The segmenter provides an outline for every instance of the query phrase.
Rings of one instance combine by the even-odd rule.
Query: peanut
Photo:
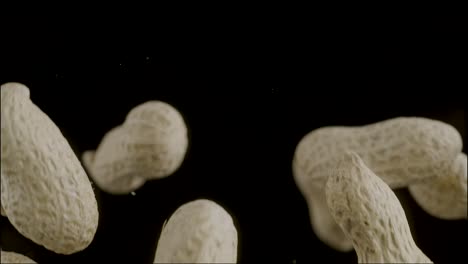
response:
[[[37,263],[28,257],[18,253],[6,251],[1,250],[0,253],[1,258],[0,263]]]
[[[36,243],[52,251],[62,254],[71,254],[85,249],[93,240],[98,224],[98,213],[97,202],[89,180],[84,170],[69,144],[53,121],[32,102],[29,97],[29,89],[24,85],[17,83],[7,83],[1,86],[1,203],[5,213],[11,223],[22,235]]]
[[[331,171],[326,184],[326,200],[332,216],[350,240],[357,254],[359,263],[433,263],[419,248],[412,237],[405,213],[398,199],[388,185],[368,168],[357,154],[353,152],[347,152],[339,162],[336,169]]]
[[[432,216],[448,220],[467,218],[467,155],[461,152],[457,157],[447,172],[447,174],[442,174],[431,180],[424,183],[410,185],[409,190],[412,196],[419,205],[423,209]]]
[[[220,206],[211,200],[200,199],[185,204],[178,208],[170,218],[168,222],[164,224],[158,243],[154,263],[237,263],[237,232],[230,215]]]
[[[356,152],[373,171],[392,188],[400,188],[431,181],[443,175],[449,174],[451,165],[462,149],[462,138],[455,128],[440,121],[417,117],[399,117],[368,125],[357,127],[336,126],[319,128],[311,132],[302,138],[296,148],[292,165],[294,178],[299,189],[306,199],[308,204],[312,227],[319,239],[339,251],[348,251],[352,249],[352,245],[336,225],[330,215],[324,202],[324,185],[329,175],[330,171],[336,164],[341,154],[348,150]],[[460,216],[459,212],[454,212],[451,216]],[[458,208],[452,208],[447,210],[458,210]],[[438,191],[432,195],[439,195]]]
[[[93,180],[100,189],[112,194],[127,194],[139,188],[148,180],[166,177],[172,174],[181,166],[188,148],[188,141],[187,128],[183,118],[177,110],[168,104],[160,101],[150,101],[137,106],[129,112],[124,123],[108,132],[103,138],[96,151],[87,151],[83,154],[82,159]]]

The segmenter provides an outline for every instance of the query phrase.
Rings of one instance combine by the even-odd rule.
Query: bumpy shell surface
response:
[[[405,187],[429,177],[434,177],[440,173],[446,171],[446,165],[451,163],[462,150],[462,138],[458,131],[452,126],[440,121],[418,117],[399,117],[359,127],[325,127],[317,129],[309,133],[299,142],[294,156],[293,167],[295,179],[300,189],[307,189],[310,184],[322,183],[327,180],[329,169],[335,166],[341,154],[349,150],[357,153],[368,166],[392,188]]]
[[[17,83],[8,83],[1,86],[1,202],[6,215],[14,227],[24,236],[52,251],[62,254],[71,254],[85,249],[92,241],[98,225],[98,212],[96,199],[89,180],[84,170],[69,144],[53,121],[35,105],[31,101],[29,97],[29,89],[24,85]]]
[[[306,198],[308,206],[310,222],[315,235],[323,242],[336,250],[343,252],[347,252],[352,250],[353,246],[350,240],[346,236],[337,224],[329,212],[324,191],[324,186],[320,188],[316,186],[312,186],[311,189],[315,189],[315,191],[311,192]]]
[[[431,263],[430,259],[417,247],[412,237],[405,213],[398,199],[389,186],[371,171],[364,163],[356,153],[348,152],[343,157],[331,174],[326,184],[326,198],[331,214],[346,235],[352,242],[357,254],[359,263]]]
[[[445,174],[439,175],[435,178],[432,178],[426,182],[409,186],[409,191],[415,200],[426,212],[435,217],[448,220],[465,219],[467,218],[467,157],[465,153],[460,153]]]
[[[2,251],[0,251],[1,259],[0,263],[6,263],[10,264],[15,263],[37,263],[28,257],[18,253],[0,250]]]
[[[147,180],[167,177],[176,171],[183,162],[188,146],[187,128],[181,114],[174,108],[168,104],[160,101],[149,101],[136,107],[129,112],[124,123],[108,132],[103,138],[96,152],[92,151],[84,152],[83,161],[95,183],[104,191],[114,194],[127,194],[141,187]]]
[[[412,184],[425,182],[447,174],[454,159],[461,152],[462,146],[461,136],[455,128],[445,123],[435,120],[418,117],[399,117],[363,126],[350,127],[342,126],[325,127],[314,130],[301,139],[296,148],[292,166],[294,179],[298,188],[307,200],[312,228],[319,239],[340,252],[352,250],[352,244],[334,222],[326,207],[324,189],[325,184],[330,172],[336,165],[342,153],[349,150],[358,153],[365,163],[392,188],[406,187]]]
[[[237,232],[230,215],[220,206],[212,201],[200,199],[185,204],[177,209],[164,227],[159,239],[154,262],[157,263],[237,263]]]

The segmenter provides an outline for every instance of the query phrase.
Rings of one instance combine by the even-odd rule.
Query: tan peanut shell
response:
[[[359,263],[433,263],[419,248],[412,237],[405,213],[397,197],[386,183],[367,167],[356,153],[349,152],[344,155],[330,175],[326,184],[326,200],[332,216],[352,243],[357,254]]]
[[[139,188],[148,180],[166,177],[172,174],[181,166],[188,148],[188,141],[187,128],[183,118],[177,110],[168,104],[160,101],[150,101],[139,105],[129,112],[124,123],[108,132],[103,138],[96,151],[88,151],[84,153],[82,159],[93,180],[100,189],[112,194],[127,194]]]
[[[98,224],[98,211],[96,199],[89,180],[84,170],[69,144],[53,121],[32,102],[29,97],[29,89],[24,85],[17,83],[8,83],[1,86],[1,203],[5,213],[11,223],[22,235],[52,251],[62,254],[71,254],[85,249],[93,240]]]
[[[200,199],[185,204],[177,209],[164,226],[158,242],[154,263],[237,263],[237,231],[233,223],[231,216],[220,206],[211,200]]]
[[[351,127],[339,126],[324,127],[312,131],[302,138],[296,148],[292,165],[294,178],[297,186],[307,201],[309,209],[312,227],[318,238],[335,249],[341,251],[348,251],[352,249],[352,244],[336,226],[325,205],[324,186],[331,170],[336,165],[341,154],[349,150],[357,153],[369,167],[392,188],[406,187],[414,184],[427,182],[450,173],[453,162],[462,149],[462,139],[457,130],[452,126],[436,120],[418,117],[399,117],[368,125]],[[447,210],[457,210],[451,215],[459,215],[457,207]],[[438,192],[432,192],[436,196]]]
[[[27,263],[31,264],[33,263],[37,263],[28,257],[18,253],[6,251],[1,250],[0,253],[1,257],[0,255],[1,260],[0,263],[6,263],[10,264],[15,263]]]
[[[415,184],[409,186],[409,190],[412,196],[421,207],[432,216],[447,220],[460,219],[467,219],[467,157],[465,153],[460,153],[449,168],[446,174],[436,175],[438,176],[423,183]]]
[[[442,170],[446,170],[446,164],[450,164],[462,150],[462,138],[458,131],[452,126],[440,121],[419,117],[399,117],[363,126],[355,127],[335,126],[325,127],[314,130],[301,139],[296,149],[293,164],[294,176],[300,187],[305,186],[310,182],[327,178],[328,169],[335,165],[341,153],[347,150],[351,150],[357,153],[375,173],[385,181],[392,188],[404,187],[435,175]]]

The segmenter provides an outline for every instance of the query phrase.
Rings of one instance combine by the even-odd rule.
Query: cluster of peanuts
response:
[[[398,203],[398,200],[368,196],[377,190],[370,190],[364,195],[356,191],[367,188],[367,180],[377,175],[388,187],[380,192],[390,192],[394,189],[407,187],[415,200],[428,214],[441,219],[452,220],[467,218],[467,156],[462,151],[462,138],[458,131],[450,125],[436,120],[417,117],[401,117],[359,127],[323,127],[312,131],[302,138],[296,148],[293,161],[293,173],[296,184],[307,201],[312,227],[318,238],[334,249],[345,252],[354,249],[358,250],[367,236],[361,237],[349,232],[351,222],[347,220],[345,227],[342,219],[355,219],[371,214],[385,216],[384,222],[391,219],[390,215],[407,220],[404,211],[400,210],[401,205],[390,205],[390,203]],[[396,241],[411,241],[409,232],[404,231],[406,235],[394,234],[395,226],[378,225],[376,216],[366,220],[369,225],[366,229],[380,228],[379,232],[390,234],[397,237]],[[354,166],[348,162],[347,173],[351,174],[354,181],[346,182],[333,182],[338,177],[344,177],[342,172],[338,173],[336,168],[345,165],[338,165],[349,153],[353,153]],[[365,206],[339,210],[336,198],[346,194],[346,201],[359,203]],[[365,262],[398,262],[396,256],[382,257],[364,258],[360,259]],[[374,213],[372,208],[382,203],[394,211]],[[401,257],[400,262],[416,262],[414,258],[405,258]],[[377,247],[389,250],[387,246],[379,245],[375,242]],[[342,184],[347,184],[349,188],[342,188]],[[369,203],[373,203],[372,207],[365,207]],[[361,168],[353,171],[352,166]],[[368,212],[359,211],[368,208]],[[384,252],[373,247],[378,252]],[[369,174],[365,178],[363,174]],[[359,177],[363,178],[356,182]]]
[[[430,214],[441,219],[467,219],[467,157],[462,151],[462,139],[456,128],[439,121],[416,117],[400,117],[360,127],[323,127],[310,132],[298,143],[292,165],[294,178],[300,191],[308,202],[312,227],[318,237],[326,244],[339,251],[355,250],[360,263],[374,262],[432,262],[418,247],[411,236],[404,210],[391,189],[407,187],[417,203]],[[174,174],[184,161],[189,143],[185,121],[177,109],[162,101],[151,101],[138,105],[129,112],[123,124],[105,134],[96,150],[84,152],[80,162],[55,123],[30,100],[29,89],[20,83],[6,83],[1,86],[1,212],[24,237],[58,254],[72,254],[83,250],[90,245],[98,228],[99,212],[91,181],[101,190],[114,195],[128,194],[143,186],[147,181],[160,179]],[[237,263],[238,234],[231,215],[214,201],[201,199],[182,204],[164,224],[156,249],[154,263]],[[18,253],[2,251],[1,262],[32,263],[31,259]]]
[[[1,212],[22,235],[47,249],[59,254],[72,254],[83,250],[90,245],[97,230],[99,216],[96,198],[88,174],[92,180],[101,190],[114,195],[129,194],[142,186],[146,181],[163,178],[173,174],[181,165],[188,149],[188,138],[186,125],[180,113],[169,104],[159,101],[151,101],[141,104],[130,111],[124,123],[106,134],[96,151],[87,151],[83,154],[82,161],[89,174],[74,153],[69,144],[53,121],[30,100],[28,87],[18,83],[8,83],[1,86]],[[200,199],[183,204],[170,218],[163,230],[158,243],[155,259],[156,263],[235,263],[237,259],[237,232],[231,216],[218,204],[210,200]],[[27,257],[13,252],[3,251],[1,263],[34,262]]]

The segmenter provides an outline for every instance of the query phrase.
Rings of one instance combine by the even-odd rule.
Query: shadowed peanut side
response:
[[[426,212],[435,217],[448,220],[467,219],[467,157],[465,153],[460,153],[448,169],[446,174],[442,174],[424,183],[410,185],[409,190],[412,196],[415,200]]]

